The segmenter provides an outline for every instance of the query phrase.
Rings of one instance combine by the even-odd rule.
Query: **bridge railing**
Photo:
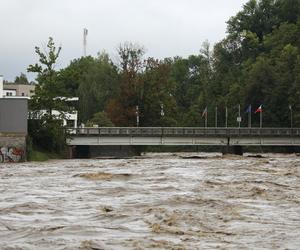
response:
[[[295,136],[300,136],[300,128],[234,128],[218,128],[188,127],[101,127],[97,128],[93,127],[87,127],[83,128],[66,128],[67,132],[72,135],[83,136],[149,136],[222,136],[226,137],[235,136]]]

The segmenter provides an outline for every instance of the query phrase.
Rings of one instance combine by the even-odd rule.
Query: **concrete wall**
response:
[[[0,98],[4,97],[3,96],[3,77],[4,76],[0,75]]]
[[[12,98],[8,99],[0,98],[0,163],[7,162],[18,162],[26,160],[26,146],[27,124],[27,118],[28,114],[27,99],[16,99]]]
[[[26,159],[26,136],[24,135],[10,134],[1,134],[0,132],[0,163],[13,162],[18,162],[25,161]]]
[[[4,98],[0,98],[0,133],[22,133],[27,134],[27,126],[28,106],[27,99],[18,99],[10,98],[8,99]]]

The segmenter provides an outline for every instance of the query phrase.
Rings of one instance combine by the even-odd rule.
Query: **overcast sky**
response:
[[[88,28],[87,45],[87,53],[94,56],[100,51],[104,50],[116,59],[116,46],[126,41],[136,42],[144,46],[147,51],[146,55],[159,58],[178,56],[185,56],[198,53],[202,43],[207,39],[212,45],[226,36],[226,22],[229,18],[237,13],[248,0],[120,0],[0,0],[0,25],[1,29],[0,46],[0,74],[4,75],[4,80],[12,80],[22,72],[26,73],[27,66],[38,61],[34,51],[34,46],[45,47],[49,36],[53,37],[56,44],[62,46],[62,50],[57,67],[59,68],[67,66],[71,60],[83,56],[83,28]]]

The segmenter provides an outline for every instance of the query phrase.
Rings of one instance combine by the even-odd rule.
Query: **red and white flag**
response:
[[[257,114],[255,113],[259,113],[263,112],[262,105],[260,105],[256,110],[254,113]]]

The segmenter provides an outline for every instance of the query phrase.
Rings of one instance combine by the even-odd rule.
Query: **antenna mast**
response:
[[[83,56],[86,57],[86,53],[87,39],[86,39],[88,34],[88,30],[85,28],[84,27],[83,34]]]

